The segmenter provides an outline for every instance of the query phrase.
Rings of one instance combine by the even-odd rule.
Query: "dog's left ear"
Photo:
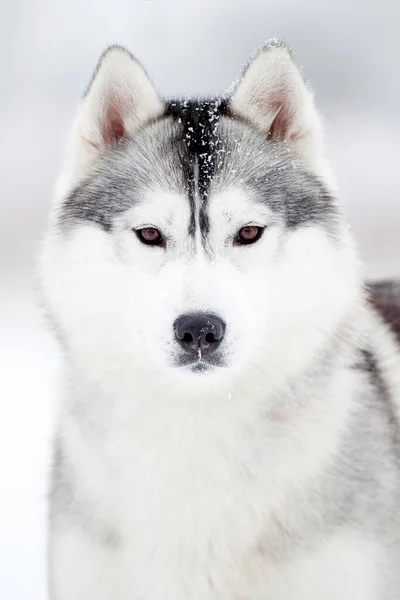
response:
[[[300,155],[311,165],[319,159],[321,131],[319,118],[315,108],[311,91],[307,87],[289,51],[282,42],[270,42],[263,47],[247,67],[231,99],[231,111],[246,119],[268,137],[286,142],[290,149]]]

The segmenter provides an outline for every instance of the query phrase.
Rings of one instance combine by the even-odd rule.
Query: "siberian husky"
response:
[[[255,54],[231,94],[212,100],[163,101],[140,64],[123,47],[113,46],[103,54],[77,114],[43,252],[41,270],[43,297],[64,355],[65,373],[58,414],[52,481],[49,547],[50,595],[51,600],[397,600],[400,596],[400,348],[396,335],[370,301],[353,241],[336,196],[336,186],[324,156],[319,119],[311,94],[289,50],[280,42],[269,42]]]

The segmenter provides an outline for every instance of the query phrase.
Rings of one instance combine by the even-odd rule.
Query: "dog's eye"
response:
[[[249,225],[242,228],[238,233],[235,239],[235,244],[243,245],[246,244],[251,244],[259,240],[264,230],[264,228],[252,225]]]
[[[151,227],[146,227],[144,228],[135,230],[136,234],[141,242],[147,245],[161,246],[165,245],[164,239],[161,233],[157,228]]]

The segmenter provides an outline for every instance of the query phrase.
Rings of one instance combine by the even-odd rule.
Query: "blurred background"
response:
[[[77,103],[88,82],[100,53],[109,43],[124,43],[145,65],[163,96],[223,92],[238,75],[248,55],[268,37],[282,37],[293,47],[314,90],[318,106],[324,117],[328,154],[335,170],[349,219],[354,230],[369,278],[400,276],[400,187],[399,148],[400,44],[398,34],[400,6],[395,0],[334,0],[122,0],[3,0],[0,7],[1,83],[0,106],[0,372],[0,598],[7,600],[45,600],[45,560],[46,484],[53,409],[59,365],[56,345],[44,324],[34,295],[34,265],[56,179],[62,160],[66,135]]]

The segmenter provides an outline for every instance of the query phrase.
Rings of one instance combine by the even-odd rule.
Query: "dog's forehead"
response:
[[[210,191],[207,206],[196,200],[197,218],[202,210],[206,211],[210,221],[218,220],[218,227],[224,229],[246,220],[263,220],[272,216],[272,212],[265,203],[254,201],[252,194],[246,189],[233,186]],[[149,189],[144,195],[140,202],[134,204],[130,212],[135,222],[151,223],[172,228],[176,226],[187,226],[191,216],[191,208],[186,194],[177,191],[171,192]]]
[[[189,204],[192,216],[191,229],[192,234],[196,225],[195,216],[198,212],[197,225],[207,234],[210,219],[221,211],[230,218],[257,207],[265,212],[278,212],[288,227],[317,222],[334,229],[336,221],[336,203],[320,180],[305,168],[300,158],[292,154],[283,143],[270,140],[243,121],[232,116],[224,104],[217,101],[187,102],[180,103],[173,102],[167,112],[167,119],[160,121],[161,128],[152,133],[158,141],[158,163],[166,167],[159,177],[169,189],[172,184]]]
[[[281,215],[289,228],[315,221],[331,227],[335,221],[336,207],[328,192],[319,180],[305,169],[300,160],[291,155],[283,143],[266,139],[252,127],[231,115],[227,103],[219,100],[200,101],[169,102],[163,116],[143,129],[135,139],[110,150],[103,158],[99,167],[91,177],[76,188],[65,201],[60,216],[63,223],[71,223],[78,220],[92,221],[107,231],[112,230],[113,221],[123,213],[151,198],[157,199],[160,215],[183,210],[188,216],[189,233],[193,235],[198,227],[206,236],[210,228],[210,219],[221,209],[229,217],[251,205],[259,204]]]

